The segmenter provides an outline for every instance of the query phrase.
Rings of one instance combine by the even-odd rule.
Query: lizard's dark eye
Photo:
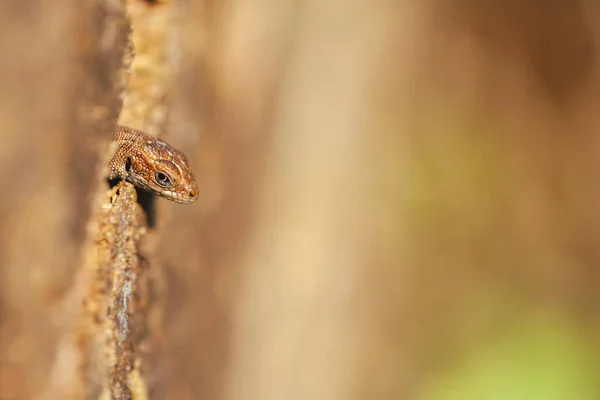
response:
[[[159,171],[155,173],[155,179],[157,184],[163,187],[169,187],[171,184],[171,179],[164,173]]]

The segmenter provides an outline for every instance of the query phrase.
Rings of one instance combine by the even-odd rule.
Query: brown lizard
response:
[[[141,188],[178,203],[190,203],[197,200],[199,192],[189,164],[184,154],[163,141],[137,130],[123,126],[117,124],[117,129],[113,138],[116,148],[115,153],[109,164],[109,180],[119,179],[127,181]]]

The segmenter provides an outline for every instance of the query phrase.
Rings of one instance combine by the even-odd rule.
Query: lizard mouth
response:
[[[198,196],[196,191],[194,196],[189,196],[184,193],[165,190],[157,193],[158,195],[162,197],[178,203],[191,203],[197,200]]]

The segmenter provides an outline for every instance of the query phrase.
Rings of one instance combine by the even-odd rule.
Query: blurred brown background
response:
[[[0,3],[0,288],[0,399],[422,399],[426,400],[565,399],[600,399],[600,189],[599,5],[590,0],[528,0],[497,2],[478,0],[370,1],[260,1],[26,0]],[[128,184],[111,192],[103,176],[116,121],[164,138],[188,155],[201,189],[201,200],[188,206],[140,196]]]

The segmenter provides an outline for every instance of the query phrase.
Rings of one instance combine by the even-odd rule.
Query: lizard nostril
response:
[[[189,196],[190,198],[194,198],[196,194],[194,191],[190,191]]]

